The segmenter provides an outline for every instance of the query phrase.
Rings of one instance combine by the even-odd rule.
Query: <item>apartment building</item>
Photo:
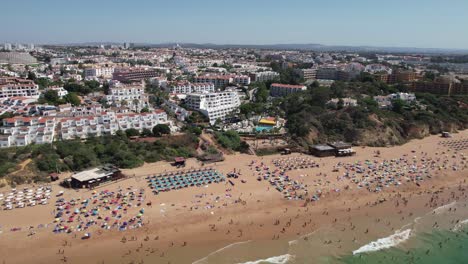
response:
[[[258,72],[252,73],[249,75],[251,79],[251,81],[256,82],[264,82],[274,80],[277,78],[279,78],[279,73],[271,71],[265,71],[263,72]]]
[[[189,108],[200,112],[209,118],[209,123],[214,124],[218,119],[224,121],[229,115],[238,111],[240,104],[240,100],[237,91],[233,90],[225,90],[227,91],[208,93],[192,93],[187,95],[186,99],[186,103]]]
[[[338,78],[338,68],[335,66],[325,66],[318,68],[318,69],[316,73],[316,79],[333,80],[337,80]]]
[[[166,90],[170,93],[186,94],[191,93],[209,92],[213,92],[215,91],[215,87],[213,83],[201,83],[179,82],[175,82],[170,84],[169,84]]]
[[[463,83],[456,79],[449,76],[442,76],[437,78],[431,82],[426,81],[424,82],[412,82],[410,89],[414,92],[424,92],[436,94],[447,95],[468,95],[468,83],[465,82]]]
[[[115,69],[113,73],[113,79],[122,82],[130,82],[141,81],[159,76],[159,73],[154,69],[137,68],[133,68],[131,69]]]
[[[281,97],[286,96],[290,94],[302,91],[306,91],[307,87],[302,85],[292,85],[286,84],[273,83],[270,87],[270,95],[273,97]]]
[[[392,84],[395,83],[409,83],[417,80],[417,74],[414,72],[410,70],[405,70],[407,71],[397,71],[388,76],[388,83]]]
[[[113,112],[106,112],[99,115],[89,116],[66,117],[62,118],[54,117],[17,117],[4,119],[0,131],[0,147],[4,148],[8,147],[23,146],[31,144],[37,144],[52,143],[55,138],[60,138],[64,140],[69,140],[79,138],[84,139],[91,136],[113,135],[120,130],[124,131],[131,128],[136,129],[141,132],[144,129],[151,129],[158,124],[169,124],[168,117],[164,110],[158,109],[152,112],[136,114],[132,113],[124,114],[117,114]]]
[[[39,95],[39,86],[31,80],[12,77],[4,77],[0,79],[0,100],[9,98],[14,97],[25,97],[38,99]]]
[[[55,135],[56,121],[54,117],[16,117],[12,118],[7,118],[3,120],[3,126],[0,127],[0,147],[4,148],[6,147],[25,146],[33,143],[37,144],[50,143],[54,140]]]
[[[317,77],[317,69],[315,68],[310,68],[306,69],[296,69],[293,71],[306,81],[313,80],[315,80]]]
[[[142,83],[125,84],[117,82],[118,83],[112,83],[109,89],[109,92],[106,98],[109,103],[117,105],[119,107],[123,105],[124,103],[131,108],[139,110],[147,106],[148,106],[148,97],[146,93],[145,94],[145,89]]]
[[[244,86],[246,86],[250,85],[251,81],[251,78],[249,76],[243,75],[237,75],[233,77],[233,83]]]
[[[229,75],[204,75],[202,76],[198,76],[194,78],[194,82],[197,83],[212,83],[217,88],[221,88],[225,87],[229,85],[233,82],[233,77]]]
[[[87,79],[94,78],[102,77],[105,78],[111,78],[113,75],[115,69],[112,67],[96,67],[94,68],[85,68],[84,71],[85,78],[89,78]]]

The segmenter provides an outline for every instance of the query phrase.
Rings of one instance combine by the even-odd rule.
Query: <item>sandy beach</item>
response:
[[[242,263],[287,254],[296,256],[295,263],[308,263],[293,252],[308,251],[307,259],[347,254],[372,241],[411,228],[417,218],[431,213],[435,209],[453,202],[467,203],[467,149],[456,149],[443,141],[468,140],[468,131],[462,131],[449,140],[434,136],[412,141],[402,146],[383,148],[355,147],[357,156],[318,158],[303,154],[275,155],[260,157],[243,154],[228,155],[223,162],[205,165],[193,159],[188,160],[184,170],[210,167],[225,175],[235,171],[240,177],[219,183],[152,194],[145,176],[178,170],[166,162],[159,162],[124,171],[128,179],[91,190],[71,190],[52,184],[52,196],[48,204],[0,211],[0,263]],[[91,199],[98,199],[112,192],[119,193],[132,201],[127,205],[121,219],[136,219],[124,230],[102,227],[105,219],[99,219],[97,224],[69,232],[53,232],[56,225],[56,200],[61,198],[66,201]],[[264,178],[266,171],[278,178],[288,176],[298,195],[306,190],[305,199],[288,199]],[[426,225],[448,225],[465,216],[458,210],[448,222],[430,223]],[[291,164],[292,169],[284,172],[276,164]],[[114,216],[119,215],[103,209],[98,214]],[[314,166],[298,168],[300,161]],[[39,186],[19,186],[15,189],[38,188]],[[73,218],[68,225],[75,226],[79,220]],[[0,193],[9,193],[12,188],[3,188]],[[82,239],[86,232],[91,234],[90,239]],[[64,190],[63,197],[54,196]],[[102,198],[96,205],[104,203]],[[275,256],[273,252],[284,252]]]

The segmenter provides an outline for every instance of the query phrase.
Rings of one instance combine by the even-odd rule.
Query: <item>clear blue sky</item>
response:
[[[233,0],[229,1],[217,0],[74,0],[13,0],[0,3],[1,17],[0,42],[67,43],[104,41],[150,43],[181,42],[232,44],[316,43],[334,45],[361,45],[442,48],[459,48],[468,49],[468,0],[281,0]]]

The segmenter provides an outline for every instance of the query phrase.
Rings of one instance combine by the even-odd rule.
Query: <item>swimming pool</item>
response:
[[[267,125],[260,125],[256,126],[255,130],[258,132],[260,132],[267,131],[267,132],[273,129],[273,126]]]

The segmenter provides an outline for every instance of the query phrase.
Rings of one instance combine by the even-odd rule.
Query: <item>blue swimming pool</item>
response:
[[[267,125],[257,125],[259,126],[255,126],[257,127],[255,128],[257,132],[260,132],[267,131],[267,132],[273,129],[273,126]]]

